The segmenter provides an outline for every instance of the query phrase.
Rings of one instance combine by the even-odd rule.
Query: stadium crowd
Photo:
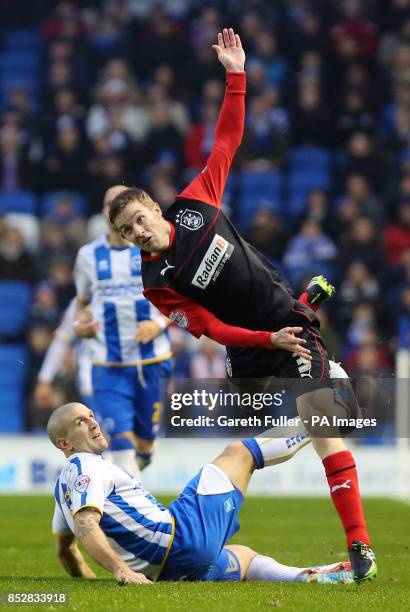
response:
[[[24,24],[4,10],[1,56],[0,169],[0,282],[20,281],[30,288],[29,315],[18,331],[0,330],[2,344],[28,343],[29,365],[25,383],[26,427],[37,428],[45,422],[48,406],[36,406],[32,394],[39,367],[63,311],[75,293],[71,272],[78,247],[104,233],[104,222],[100,214],[105,190],[118,183],[143,187],[165,208],[205,163],[213,141],[213,133],[224,90],[224,73],[210,48],[220,28],[231,23],[240,33],[247,56],[247,110],[244,140],[227,185],[223,206],[250,242],[285,271],[298,293],[313,274],[324,273],[336,285],[337,294],[320,313],[327,348],[353,374],[392,374],[399,337],[398,320],[410,317],[410,0],[278,0],[273,3],[260,0],[171,0],[159,2],[144,0],[39,2],[25,11]],[[172,330],[175,376],[218,377],[224,374],[224,351],[205,338],[199,345],[179,330]],[[69,354],[56,391],[55,405],[72,398],[73,356]],[[22,32],[22,27],[32,34],[31,42],[22,35],[7,47],[7,32]]]

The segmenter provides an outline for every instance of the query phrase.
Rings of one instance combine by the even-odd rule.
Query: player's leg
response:
[[[332,436],[328,438],[321,437],[322,433],[319,429],[315,431],[315,427],[311,428],[312,443],[324,466],[332,500],[345,530],[347,545],[351,557],[355,579],[359,581],[375,578],[377,571],[374,554],[370,547],[371,543],[367,529],[360,493],[357,473],[354,458],[341,437],[337,427],[326,427],[326,435]],[[330,422],[335,408],[333,389],[317,389],[299,396],[297,400],[299,413],[303,419],[310,420],[312,415],[328,417]]]
[[[137,368],[136,374],[134,395],[135,399],[134,404],[134,420],[133,429],[136,439],[137,447],[136,454],[137,460],[141,470],[145,469],[151,462],[155,444],[155,440],[159,430],[162,407],[161,398],[161,381],[171,376],[171,360],[166,360],[161,362],[147,365]]]
[[[109,457],[113,463],[122,467],[133,476],[140,479],[140,472],[135,457],[135,439],[133,431],[133,404],[130,385],[131,375],[130,368],[119,367],[93,366],[93,377],[94,403],[101,425],[110,438]]]
[[[312,438],[312,443],[324,466],[332,499],[344,528],[348,547],[352,562],[355,579],[359,581],[375,578],[377,571],[374,554],[371,548],[359,488],[357,472],[353,456],[346,446],[338,427],[333,426],[333,416],[336,412],[335,395],[329,377],[330,368],[325,349],[320,336],[315,329],[308,328],[308,336],[310,340],[309,347],[313,356],[309,371],[313,382],[321,378],[324,388],[314,388],[310,391],[302,392],[297,398],[297,410],[302,419],[309,424],[307,428]],[[312,416],[319,417],[318,426],[314,427],[312,423]],[[328,417],[324,428],[320,426],[322,417]],[[298,371],[302,370],[299,363]]]
[[[315,582],[323,584],[351,583],[353,580],[350,562],[339,562],[328,565],[307,567],[297,567],[285,565],[268,556],[261,555],[248,547],[240,545],[225,545],[211,571],[208,580],[228,581],[239,580],[266,582],[302,582],[307,583]]]
[[[248,485],[253,472],[256,468],[254,457],[247,447],[242,442],[236,441],[227,446],[224,450],[212,463],[218,467],[226,475],[236,488],[240,490],[244,496],[247,490]]]

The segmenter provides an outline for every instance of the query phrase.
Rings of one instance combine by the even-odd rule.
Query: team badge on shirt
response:
[[[184,329],[188,328],[189,322],[187,317],[184,312],[180,311],[172,311],[169,315],[169,317],[174,323],[177,326]]]
[[[75,490],[80,493],[84,493],[87,489],[90,482],[90,477],[87,475],[80,475],[76,480],[74,486]]]
[[[180,210],[176,218],[176,223],[179,223],[181,226],[193,231],[200,229],[204,224],[203,216],[200,212],[191,210],[190,209]]]

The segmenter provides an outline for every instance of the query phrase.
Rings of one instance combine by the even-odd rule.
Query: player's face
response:
[[[119,214],[115,222],[117,229],[125,240],[131,242],[144,251],[151,253],[156,253],[167,249],[169,242],[170,229],[168,223],[163,219],[160,207],[156,203],[154,208],[150,208],[137,201],[133,201],[128,204]]]
[[[70,414],[68,418],[67,434],[64,440],[72,447],[74,452],[88,452],[97,454],[101,454],[107,448],[108,444],[92,411],[85,406],[79,405]]]

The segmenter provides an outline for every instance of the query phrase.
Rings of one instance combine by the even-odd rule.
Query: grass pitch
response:
[[[410,609],[410,507],[403,503],[382,499],[365,500],[365,508],[378,560],[379,576],[376,581],[359,587],[355,585],[324,585],[249,583],[158,583],[150,587],[133,586],[119,587],[103,569],[95,568],[99,580],[91,581],[73,579],[65,575],[55,556],[49,527],[54,504],[51,498],[28,496],[1,496],[0,501],[1,530],[0,535],[0,592],[67,592],[70,605],[35,606],[51,610],[65,609],[95,611],[120,610],[139,610],[152,612],[242,610],[301,610],[305,611],[390,610],[404,611]],[[343,534],[335,512],[329,499],[298,499],[248,498],[241,512],[241,530],[232,541],[250,546],[259,552],[273,557],[289,565],[302,565],[322,564],[346,559]],[[9,610],[22,606],[0,606],[0,609]]]

